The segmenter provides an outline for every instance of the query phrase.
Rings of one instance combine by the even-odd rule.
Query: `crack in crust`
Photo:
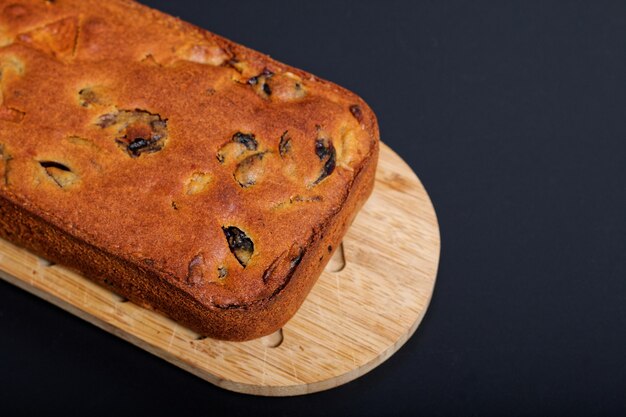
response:
[[[249,303],[239,303],[221,304],[211,303],[215,307],[223,310],[242,309],[248,309],[268,301],[274,298],[283,291],[292,279],[297,270],[298,266],[301,262],[306,253],[306,248],[298,248],[297,254],[289,260],[289,269],[284,279],[270,295],[262,299],[258,299]],[[266,269],[263,279],[269,281],[272,271],[265,278]]]
[[[59,188],[64,189],[74,184],[78,181],[78,176],[67,166],[61,163],[54,161],[39,161],[38,163],[44,170],[47,175]]]

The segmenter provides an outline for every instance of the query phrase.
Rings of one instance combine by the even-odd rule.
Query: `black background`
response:
[[[437,415],[622,415],[626,414],[626,30],[625,2],[363,2],[173,1],[144,0],[144,2],[351,89],[363,97],[378,114],[382,138],[410,164],[428,189],[438,214],[442,236],[442,253],[437,285],[429,311],[414,337],[392,358],[362,378],[330,391],[297,398],[258,398],[223,391],[4,282],[0,283],[0,411],[64,411],[77,414],[228,415]]]

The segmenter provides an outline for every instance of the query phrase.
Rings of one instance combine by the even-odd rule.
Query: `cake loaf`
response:
[[[129,0],[0,0],[0,236],[53,262],[65,265],[136,303],[158,311],[205,336],[228,340],[246,340],[269,334],[283,326],[297,311],[372,189],[379,148],[377,123],[373,113],[360,97],[340,87],[182,21]]]

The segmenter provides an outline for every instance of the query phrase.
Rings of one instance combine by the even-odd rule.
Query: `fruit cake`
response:
[[[361,98],[347,90],[185,22],[129,0],[0,0],[0,236],[56,263],[66,265],[136,303],[162,313],[205,336],[228,340],[246,340],[269,334],[283,326],[297,311],[372,189],[379,148],[376,116]]]

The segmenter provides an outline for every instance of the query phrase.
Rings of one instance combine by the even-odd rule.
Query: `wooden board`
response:
[[[332,388],[357,378],[380,364],[398,350],[415,331],[427,308],[433,291],[439,258],[440,240],[436,215],[426,192],[408,165],[383,143],[374,192],[354,222],[343,242],[344,264],[339,250],[296,315],[280,332],[264,338],[242,343],[203,339],[191,331],[158,314],[135,305],[82,277],[57,265],[51,265],[24,250],[0,240],[0,277],[218,386],[234,391],[259,395],[280,396],[304,394]]]

